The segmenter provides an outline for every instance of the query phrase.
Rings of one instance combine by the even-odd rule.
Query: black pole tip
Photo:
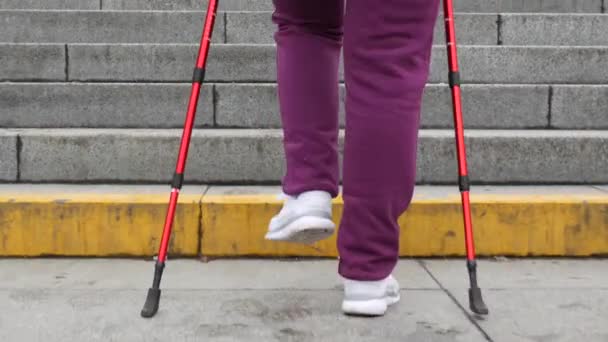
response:
[[[476,314],[483,315],[488,315],[489,311],[487,307],[482,298],[482,293],[480,288],[470,288],[469,291],[469,299],[470,307],[471,311]]]
[[[159,305],[161,293],[161,289],[150,288],[147,295],[146,301],[140,315],[144,318],[150,318],[154,316],[157,312],[159,308]]]

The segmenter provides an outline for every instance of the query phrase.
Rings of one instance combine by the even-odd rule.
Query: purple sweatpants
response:
[[[427,80],[434,27],[438,14],[438,0],[347,0],[345,9],[344,0],[273,0],[276,9],[272,20],[279,26],[275,37],[278,48],[277,62],[280,108],[283,124],[287,171],[283,181],[283,192],[294,195],[311,190],[326,190],[336,197],[339,191],[338,133],[339,129],[339,57],[343,45],[346,90],[346,132],[344,153],[343,184],[344,209],[338,240],[340,259],[339,273],[346,278],[357,280],[378,280],[387,277],[393,270],[398,260],[399,244],[398,218],[407,208],[411,200],[415,183],[417,141],[422,93]]]

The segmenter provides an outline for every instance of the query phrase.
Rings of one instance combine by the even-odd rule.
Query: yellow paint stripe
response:
[[[72,193],[14,193],[1,192],[0,197],[0,256],[33,256],[50,255],[73,256],[150,256],[156,254],[166,211],[168,194]],[[563,195],[557,194],[473,194],[472,199],[477,249],[480,255],[542,256],[588,256],[608,253],[608,194],[595,193]],[[170,250],[173,255],[193,256],[200,253],[209,256],[337,256],[335,237],[312,246],[270,242],[263,239],[268,221],[280,208],[282,202],[273,195],[205,195],[181,194]],[[462,256],[464,251],[460,197],[456,194],[443,196],[417,196],[407,213],[399,220],[402,230],[400,242],[402,256]],[[341,199],[335,199],[334,221],[339,224],[343,204]]]
[[[99,203],[104,204],[127,203],[139,204],[140,203],[167,203],[169,196],[168,189],[166,193],[142,194],[99,193],[43,193],[39,194],[23,193],[10,193],[4,192],[0,194],[0,203],[38,203],[61,202],[86,203]],[[197,202],[201,200],[202,195],[184,194],[180,194],[180,202]]]
[[[608,253],[608,195],[489,195],[472,196],[474,221],[477,250],[480,255],[542,256],[587,256]],[[335,236],[310,247],[285,243],[270,242],[263,239],[268,221],[280,208],[280,201],[273,196],[231,196],[213,195],[203,197],[203,234],[201,254],[212,256],[337,256]],[[464,238],[460,197],[456,195],[432,199],[415,199],[409,210],[400,220],[401,227],[400,252],[401,256],[464,256]],[[334,202],[334,221],[339,225],[343,202],[339,199]]]
[[[608,194],[602,194],[598,193],[588,194],[555,195],[551,194],[477,194],[472,193],[471,196],[472,203],[519,203],[523,202],[532,203],[579,203],[583,201],[592,202],[605,202],[608,198]],[[281,203],[281,200],[275,195],[266,194],[254,195],[247,194],[245,195],[205,195],[203,199],[204,203],[224,203],[228,204],[239,203],[256,204],[265,203]],[[425,195],[416,196],[413,201],[415,203],[460,203],[461,199],[460,195],[456,194],[448,194],[440,197]],[[334,204],[343,204],[342,198],[340,196],[334,200]]]
[[[168,195],[98,194],[13,194],[3,193],[0,197],[0,256],[150,256],[155,255],[158,248],[167,205]],[[180,199],[173,231],[170,248],[173,254],[182,255],[194,255],[198,254],[200,223],[200,195],[183,195]]]

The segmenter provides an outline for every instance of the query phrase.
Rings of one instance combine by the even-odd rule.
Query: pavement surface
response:
[[[485,318],[470,315],[466,309],[466,271],[462,260],[402,260],[394,273],[402,285],[402,302],[390,310],[385,317],[375,319],[346,317],[340,313],[341,289],[340,281],[336,273],[336,260],[228,260],[205,262],[194,260],[170,260],[165,273],[160,311],[154,319],[141,319],[139,314],[152,274],[152,261],[112,259],[0,259],[0,341],[107,341],[380,341],[522,341],[537,342],[570,341],[608,341],[608,259],[539,259],[513,260],[497,258],[480,261],[480,279],[491,314]]]

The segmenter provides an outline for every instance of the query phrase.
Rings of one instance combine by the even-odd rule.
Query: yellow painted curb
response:
[[[473,195],[472,199],[476,244],[478,255],[493,256],[497,255],[514,256],[585,256],[608,254],[608,195]],[[311,246],[303,246],[286,243],[269,242],[263,239],[268,221],[280,208],[280,202],[273,196],[262,196],[208,195],[203,198],[202,206],[203,230],[201,253],[207,256],[337,256],[335,237]],[[400,220],[401,227],[400,256],[428,257],[433,256],[464,256],[464,238],[460,200],[458,195],[435,198],[416,198],[408,211]],[[342,200],[334,201],[334,219],[337,224],[342,212]]]
[[[169,195],[93,194],[11,194],[3,193],[0,197],[0,256],[151,256],[157,253]],[[200,195],[181,195],[170,247],[171,254],[184,255],[197,255],[199,246]]]
[[[0,256],[151,256],[156,254],[166,211],[168,194],[74,193],[39,193],[0,192]],[[528,194],[494,195],[474,194],[472,198],[477,250],[480,255],[531,256],[587,256],[608,254],[608,194],[587,194],[565,195],[532,195]],[[263,256],[299,256],[336,257],[335,237],[312,246],[270,242],[263,239],[269,219],[280,209],[281,202],[271,195],[199,195],[181,193],[169,254],[184,256],[204,255],[214,257]],[[464,256],[464,248],[460,199],[458,195],[423,196],[416,197],[408,212],[401,219],[401,256]],[[334,218],[337,224],[342,213],[342,200],[337,198],[334,202]]]

